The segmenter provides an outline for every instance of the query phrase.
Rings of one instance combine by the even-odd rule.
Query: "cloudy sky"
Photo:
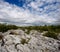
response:
[[[54,24],[52,25],[59,24],[60,24],[60,0],[0,0],[0,23],[5,23],[19,25],[27,26],[30,25],[45,25],[45,24],[49,25]]]

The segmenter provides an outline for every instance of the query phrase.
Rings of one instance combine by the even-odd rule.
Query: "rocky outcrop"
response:
[[[3,33],[2,32],[0,36],[2,36],[3,34],[3,36],[0,40],[0,52],[60,52],[60,41],[59,40],[55,40],[55,39],[42,36],[41,33],[40,33],[36,31],[31,31],[30,34],[26,34],[24,31],[20,30],[10,30],[7,32]],[[3,40],[2,41],[2,39],[3,39]],[[2,44],[3,44],[3,45],[2,46]]]

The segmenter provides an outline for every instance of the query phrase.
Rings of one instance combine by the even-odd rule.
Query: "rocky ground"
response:
[[[32,30],[29,34],[25,33],[25,31],[24,31],[17,29],[19,30],[10,30],[4,33],[1,33],[0,31],[0,52],[60,52],[60,41],[55,39],[42,36],[43,33],[40,33],[36,31]]]

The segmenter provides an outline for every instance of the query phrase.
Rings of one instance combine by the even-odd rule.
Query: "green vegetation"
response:
[[[46,26],[33,26],[23,27],[19,27],[23,30],[27,29],[27,32],[25,33],[29,34],[31,30],[37,30],[39,32],[48,31],[58,33],[60,33],[60,25],[55,26],[51,25],[52,26],[48,26],[44,25]]]
[[[42,26],[26,26],[24,27],[13,25],[1,24],[0,25],[0,32],[5,32],[12,29],[22,29],[24,32],[26,28],[27,32],[25,33],[29,34],[31,30],[37,30],[39,32],[47,31],[49,32],[44,35],[45,36],[51,37],[57,39],[57,35],[56,34],[60,33],[60,25],[54,25],[46,26],[48,25]],[[24,41],[25,41],[25,40],[24,39]]]
[[[27,44],[28,44],[28,43],[30,39],[29,37],[28,40],[27,40],[23,38],[21,40],[21,44],[24,44],[22,45]]]
[[[14,25],[12,25],[0,24],[0,32],[5,32],[11,29],[17,29],[18,27]]]
[[[57,37],[57,35],[59,35],[54,32],[49,32],[49,31],[42,36],[45,36],[50,37],[55,39],[59,39]]]
[[[36,30],[40,32],[47,31],[53,32],[60,33],[60,25],[52,26],[54,25],[49,26],[45,25],[46,26],[29,26],[21,27],[14,25],[12,25],[0,24],[0,32],[6,32],[7,30],[14,29],[18,29],[19,28],[23,30],[24,32],[26,28],[28,31],[26,32],[30,32],[30,30]]]

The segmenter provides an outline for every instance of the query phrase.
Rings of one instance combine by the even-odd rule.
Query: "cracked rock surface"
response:
[[[4,33],[0,33],[0,38],[1,36],[0,43],[0,52],[60,52],[60,41],[59,40],[55,40],[55,39],[42,36],[41,33],[36,32],[36,30],[33,34],[33,30],[30,34],[26,34],[24,31],[20,30],[10,30]]]

